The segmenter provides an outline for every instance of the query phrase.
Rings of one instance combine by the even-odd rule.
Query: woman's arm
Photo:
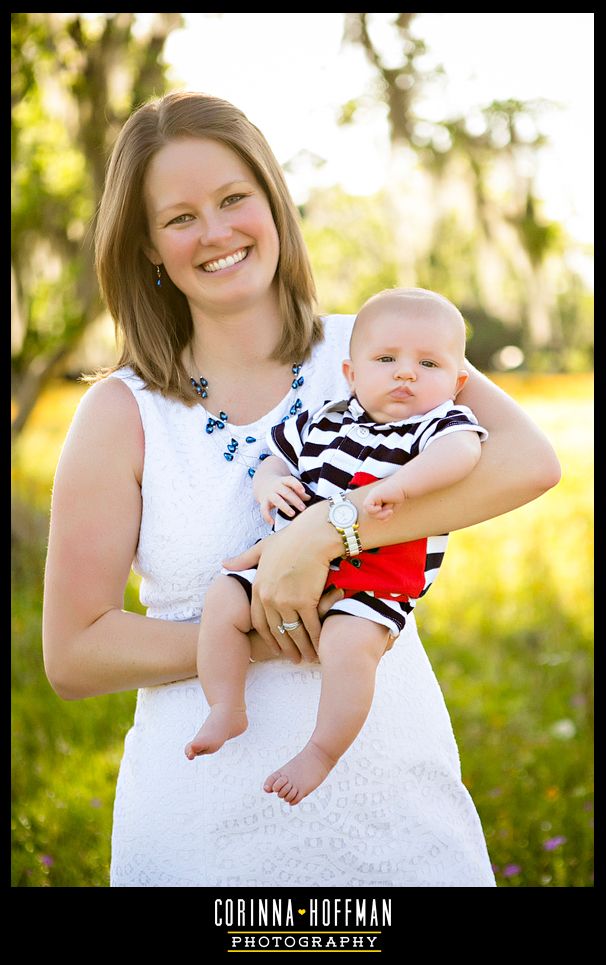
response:
[[[363,508],[364,497],[379,483],[353,491],[349,497],[358,507],[360,540],[365,549],[441,534],[467,527],[510,511],[538,497],[560,480],[560,467],[553,449],[544,435],[516,403],[472,366],[467,365],[471,377],[456,400],[470,407],[489,434],[477,464],[469,475],[448,488],[410,499],[395,508],[393,516],[387,521],[373,519]],[[261,556],[253,593],[253,625],[268,641],[284,614],[300,613],[311,642],[317,646],[320,626],[315,608],[320,598],[330,560],[340,555],[343,549],[340,538],[327,519],[327,507],[322,503],[309,508],[282,531],[228,564],[233,568],[251,566]]]
[[[196,676],[198,625],[152,619],[122,610],[124,592],[138,540],[141,517],[141,478],[143,465],[144,439],[137,404],[129,389],[115,378],[95,384],[83,398],[64,445],[55,478],[45,579],[43,622],[43,651],[46,674],[55,692],[64,699],[76,699],[167,683]],[[250,634],[253,659],[260,661],[285,655],[273,640],[270,649],[258,634]],[[321,606],[325,610],[336,597],[333,593]]]
[[[63,699],[73,699],[161,684],[196,675],[197,626],[156,620],[122,610],[124,591],[136,548],[141,516],[141,477],[144,439],[137,404],[129,389],[118,380],[109,379],[94,386],[84,396],[64,444],[55,478],[45,579],[43,626],[43,649],[46,673],[53,688]]]

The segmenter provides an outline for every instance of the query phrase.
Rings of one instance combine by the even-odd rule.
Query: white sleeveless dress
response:
[[[324,783],[295,808],[262,791],[264,778],[304,746],[314,727],[322,672],[317,665],[295,665],[277,660],[251,665],[247,687],[248,730],[215,754],[188,761],[183,749],[209,710],[197,678],[139,690],[134,723],[126,737],[115,797],[110,883],[114,887],[342,887],[495,887],[495,881],[476,809],[461,779],[458,751],[442,695],[418,636],[413,614],[393,648],[379,663],[373,707],[362,731]],[[268,531],[253,498],[251,482],[242,463],[224,460],[227,430],[205,433],[207,415],[202,406],[187,407],[148,390],[128,368],[113,374],[129,386],[138,403],[145,436],[142,522],[134,568],[142,577],[141,598],[150,619],[198,622],[207,589],[226,558],[242,552]],[[305,382],[299,393],[304,409],[318,408],[325,400],[347,395],[340,362],[347,356],[353,316],[330,316],[325,319],[326,336],[302,371]],[[260,439],[285,414],[285,402],[243,431]]]

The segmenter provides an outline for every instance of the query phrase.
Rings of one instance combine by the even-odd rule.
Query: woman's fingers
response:
[[[344,591],[337,587],[332,587],[331,589],[323,593],[318,605],[318,614],[321,620],[322,619],[334,603],[344,598]]]
[[[275,656],[281,656],[281,648],[274,636],[269,624],[267,614],[265,609],[255,592],[255,587],[253,587],[251,606],[251,618],[252,626],[262,638]]]
[[[297,632],[297,642],[304,658],[309,660],[315,659],[318,650],[321,627],[317,609],[314,605],[310,607],[300,608],[299,612],[303,625]],[[302,642],[304,646],[304,651],[300,642],[299,634],[304,638]],[[305,635],[302,633],[305,629]]]
[[[269,627],[274,637],[275,641],[279,647],[283,656],[296,663],[300,662],[302,655],[298,643],[288,631],[281,632],[278,628],[284,624],[281,616],[276,611],[270,610],[267,616]],[[286,622],[296,622],[294,620]]]
[[[281,655],[280,651],[277,653],[269,647],[264,638],[260,636],[256,630],[251,630],[248,635],[251,648],[251,657],[253,662],[263,662],[274,658]]]
[[[300,652],[288,633],[281,633],[278,628],[283,622],[279,613],[270,607],[263,605],[253,586],[253,591],[251,607],[251,620],[254,628],[265,640],[275,656],[283,656],[295,662],[299,662],[301,658]]]
[[[256,544],[252,551],[241,555],[229,563],[233,569],[254,565],[259,560],[253,588],[251,614],[253,626],[275,653],[277,646],[282,654],[297,662],[302,658],[315,661],[316,649],[319,643],[320,623],[317,610],[327,576],[328,566],[318,554],[305,529],[301,530],[296,524],[307,516],[307,510],[288,527]],[[284,634],[277,629],[284,622],[293,623],[301,618],[302,626]]]
[[[302,660],[312,662],[317,659],[317,649],[319,638],[320,624],[315,607],[306,609],[302,607],[298,615],[294,614],[289,617],[284,617],[269,603],[263,604],[253,590],[253,595],[251,607],[251,618],[254,628],[263,638],[276,656],[283,656],[296,663]],[[300,621],[300,626],[282,632],[278,629],[285,623],[296,623]],[[285,606],[285,612],[289,611],[290,607]]]
[[[283,618],[283,625],[286,633],[290,635],[303,659],[308,662],[315,662],[317,659],[317,644],[315,645],[310,630],[315,634],[316,630],[315,624],[310,625],[309,620],[304,609],[302,607],[300,612],[295,614],[291,617]]]

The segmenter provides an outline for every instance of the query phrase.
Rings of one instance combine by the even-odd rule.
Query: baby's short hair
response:
[[[459,309],[446,297],[434,291],[422,288],[392,288],[382,290],[368,298],[359,311],[354,324],[350,340],[349,352],[351,352],[358,320],[366,308],[383,299],[387,300],[398,299],[421,312],[425,308],[438,305],[444,308],[452,318],[454,322],[459,324],[462,337],[463,355],[466,335],[466,323]]]

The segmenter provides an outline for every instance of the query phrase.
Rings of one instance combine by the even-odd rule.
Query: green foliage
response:
[[[589,371],[593,362],[593,294],[575,268],[574,249],[564,243],[561,225],[527,221],[524,229],[512,218],[514,229],[526,230],[531,223],[537,233],[533,246],[535,267],[531,272],[525,255],[513,241],[514,231],[490,247],[477,223],[465,217],[464,191],[455,182],[434,202],[430,227],[404,174],[401,182],[367,197],[349,195],[338,186],[312,191],[303,211],[302,227],[316,280],[321,312],[356,312],[367,297],[384,288],[413,285],[439,291],[459,306],[469,326],[468,358],[482,370],[495,367],[494,354],[509,344],[523,348],[526,357],[522,369],[540,372]],[[535,346],[529,327],[531,281],[544,278],[550,331],[547,343]]]
[[[12,388],[16,402],[15,433],[20,432],[45,381],[54,374],[102,308],[94,271],[92,243],[93,219],[101,196],[106,160],[116,134],[134,107],[153,94],[162,94],[166,88],[165,69],[161,54],[168,33],[182,22],[180,14],[159,14],[149,35],[142,38],[134,34],[135,13],[100,14],[16,13],[11,15],[12,79],[11,154],[13,182],[11,260],[13,291]]]
[[[542,498],[506,516],[453,534],[440,577],[416,610],[423,641],[445,695],[461,754],[463,778],[479,810],[499,887],[589,887],[593,886],[592,643],[592,382],[588,376],[509,376],[496,380],[523,405],[553,441],[563,467],[562,483]],[[17,887],[107,887],[113,795],[124,737],[132,722],[135,694],[129,693],[63,703],[51,690],[43,673],[40,634],[43,565],[51,478],[66,429],[83,387],[59,382],[44,393],[16,447],[13,483],[15,498],[12,586],[13,734],[13,885]],[[133,580],[126,593],[125,608],[140,611]]]
[[[447,77],[442,67],[432,61],[431,52],[416,34],[415,14],[347,13],[345,19],[344,39],[361,46],[375,73],[372,92],[352,96],[342,108],[339,124],[355,124],[361,104],[368,113],[374,100],[387,114],[394,153],[403,145],[417,158],[418,167],[433,184],[437,201],[426,203],[425,224],[432,226],[428,242],[416,257],[420,285],[436,288],[484,319],[499,315],[498,300],[501,296],[502,323],[520,331],[510,343],[522,345],[528,369],[538,371],[574,371],[588,368],[593,338],[587,328],[579,275],[569,263],[581,254],[559,223],[546,219],[536,194],[534,174],[538,150],[548,142],[541,129],[544,114],[558,106],[544,99],[524,100],[510,98],[473,106],[463,114],[428,118],[422,115],[425,93]],[[579,297],[567,300],[567,311],[574,315],[575,345],[572,349],[564,336],[560,292],[573,290]],[[405,184],[391,183],[392,195],[400,210],[401,219],[407,219],[407,206],[414,206],[414,196],[404,194]],[[495,262],[501,265],[495,280]],[[445,203],[445,188],[451,197]]]
[[[347,195],[340,187],[314,191],[305,207],[302,228],[312,263],[321,309],[325,313],[349,313],[377,291],[397,284],[398,266],[388,205],[385,195],[381,193],[371,198]]]
[[[593,729],[592,650],[593,633],[592,528],[592,433],[591,382],[570,377],[507,377],[499,380],[543,427],[557,448],[563,471],[562,483],[536,502],[468,531],[452,534],[442,573],[417,615],[420,630],[442,686],[459,740],[464,778],[480,811],[499,886],[587,887],[592,885],[593,795],[592,733]],[[447,604],[456,599],[456,614]]]

